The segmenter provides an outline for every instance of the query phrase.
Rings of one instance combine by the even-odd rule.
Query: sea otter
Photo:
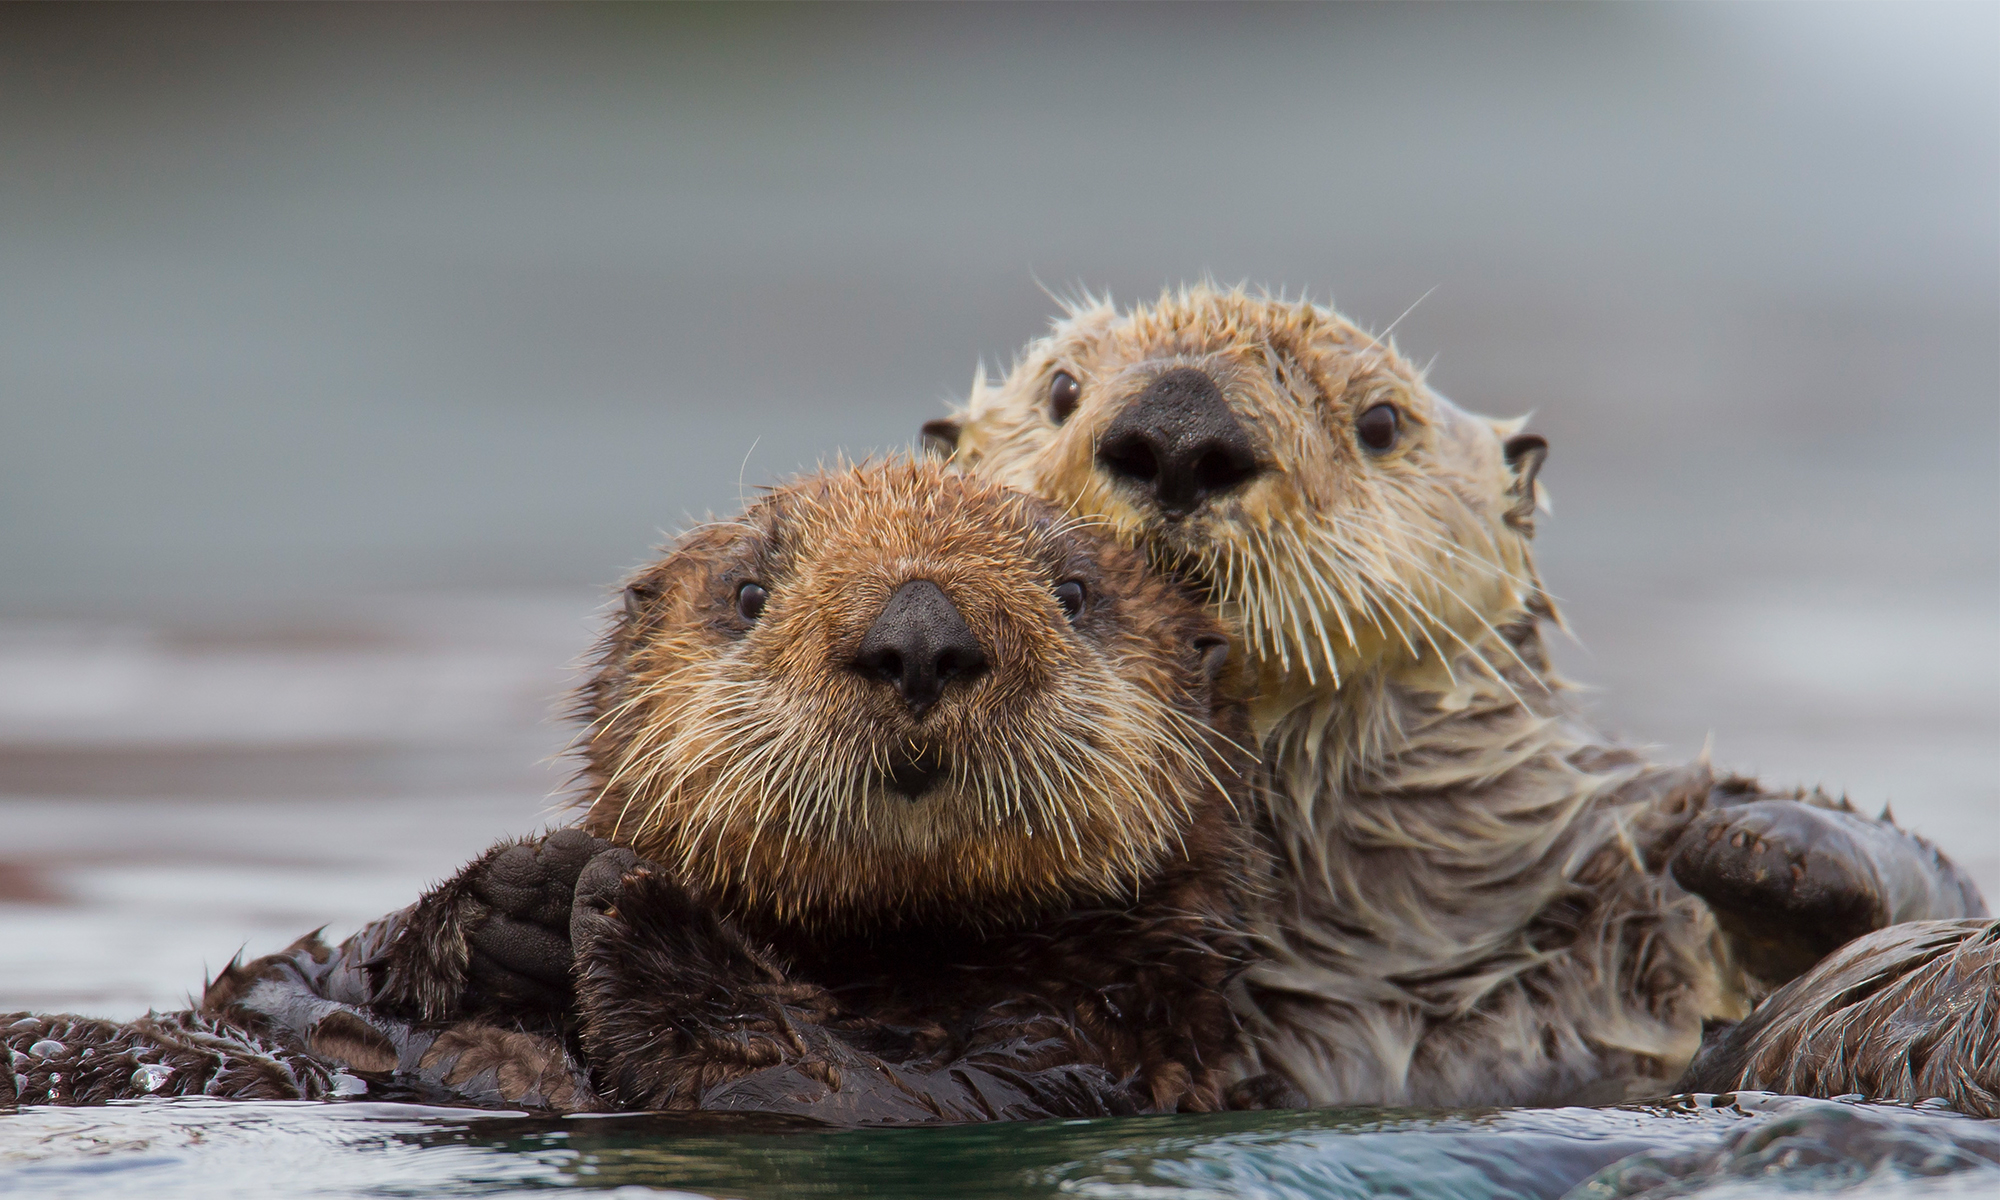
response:
[[[1976,888],[1930,846],[1819,792],[1777,792],[1698,764],[1660,767],[1586,727],[1545,658],[1540,627],[1557,619],[1530,552],[1545,443],[1518,422],[1478,418],[1446,402],[1393,347],[1322,306],[1199,286],[1123,312],[1095,299],[1075,305],[993,385],[981,373],[962,412],[924,426],[926,442],[967,472],[1027,490],[1110,531],[1204,593],[1245,654],[1258,687],[1253,712],[1267,779],[1260,819],[1279,852],[1280,872],[1258,922],[1265,950],[1236,993],[1254,1042],[1240,1069],[1280,1072],[1315,1103],[1538,1104],[1610,1101],[1665,1091],[1698,1048],[1704,1019],[1732,1017],[1845,939],[1895,921],[1984,913]]]
[[[203,1015],[272,1046],[279,1075],[296,1055],[375,1085],[549,1108],[758,1109],[860,1123],[1208,1110],[1259,1100],[1256,1088],[1224,1092],[1240,1032],[1225,992],[1244,961],[1246,896],[1266,872],[1245,819],[1255,762],[1225,634],[1196,601],[1130,551],[1029,496],[930,464],[895,462],[808,476],[776,489],[736,519],[700,526],[630,582],[581,699],[584,814],[579,828],[496,848],[418,902],[332,951],[310,938],[283,954],[229,968],[205,993]],[[171,1073],[151,1091],[181,1091]]]
[[[1240,962],[1239,911],[1255,860],[1237,812],[1249,782],[1247,713],[1226,678],[1227,638],[1198,605],[1136,555],[1019,493],[928,465],[897,464],[811,477],[780,489],[736,521],[696,530],[660,565],[636,577],[585,693],[587,832],[617,841],[658,865],[629,867],[622,883],[584,873],[572,922],[582,1042],[604,1093],[623,1107],[803,1107],[855,1116],[872,1104],[958,1117],[1218,1108],[1235,1027],[1221,989]],[[718,980],[704,992],[664,988],[708,923],[702,950]],[[928,1080],[921,1087],[868,1066],[864,1053]]]

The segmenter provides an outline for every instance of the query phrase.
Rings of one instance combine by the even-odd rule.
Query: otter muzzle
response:
[[[1189,366],[1163,372],[1125,406],[1106,430],[1097,447],[1097,462],[1109,475],[1144,492],[1169,520],[1184,517],[1212,498],[1233,492],[1261,471],[1253,439],[1229,407],[1220,389],[1206,373]]]
[[[977,637],[945,593],[931,580],[912,580],[898,589],[865,635],[852,663],[856,671],[894,686],[915,717],[920,717],[939,699],[948,683],[975,678],[989,667],[988,658]]]

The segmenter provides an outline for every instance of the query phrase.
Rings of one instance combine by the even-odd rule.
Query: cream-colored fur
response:
[[[1242,1072],[1278,1071],[1316,1103],[1505,1104],[1607,1101],[1666,1091],[1699,1045],[1703,1018],[1740,1016],[1749,998],[1708,910],[1666,875],[1665,857],[1689,819],[1742,783],[1715,778],[1704,763],[1662,769],[1584,727],[1542,653],[1541,624],[1555,618],[1530,554],[1541,447],[1514,423],[1473,416],[1445,400],[1391,347],[1323,307],[1244,292],[1194,286],[1125,312],[1097,299],[1077,304],[995,384],[980,376],[962,413],[928,428],[958,463],[1096,518],[1208,591],[1260,680],[1256,718],[1267,776],[1265,824],[1280,862],[1263,928],[1271,958],[1245,977],[1239,999],[1257,1046]],[[1257,445],[1262,472],[1178,522],[1164,519],[1093,461],[1100,436],[1127,401],[1164,371],[1189,365],[1209,374]],[[1355,419],[1380,403],[1396,407],[1399,439],[1377,453],[1357,442]],[[1060,420],[1047,395],[1059,370],[1081,385],[1075,413]]]

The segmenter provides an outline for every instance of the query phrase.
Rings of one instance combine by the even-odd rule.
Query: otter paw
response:
[[[1889,902],[1868,841],[1855,825],[1865,820],[1857,815],[1778,798],[1707,811],[1692,824],[1675,849],[1669,868],[1678,885],[1707,901],[1749,973],[1774,985],[1793,979],[1836,948],[1889,922]]]
[[[611,844],[575,829],[562,829],[534,843],[517,844],[478,865],[469,883],[471,894],[488,909],[486,916],[469,930],[468,992],[480,1000],[503,1007],[565,1008],[570,1003],[572,951],[570,940],[571,914],[578,878],[587,863]]]
[[[615,996],[645,996],[684,1015],[712,1000],[731,1008],[785,980],[728,921],[663,869],[623,848],[611,848],[595,856],[579,876],[570,925],[580,999],[586,1011],[603,1005]]]
[[[619,846],[597,853],[579,875],[570,916],[570,936],[578,959],[613,951],[623,955],[639,953],[692,966],[715,959],[735,957],[744,948],[740,938],[720,916],[662,868]]]
[[[570,915],[570,940],[575,952],[580,955],[593,945],[621,938],[626,931],[619,905],[625,898],[628,877],[637,885],[641,876],[651,874],[651,866],[626,847],[611,847],[593,856],[580,873],[573,894]]]

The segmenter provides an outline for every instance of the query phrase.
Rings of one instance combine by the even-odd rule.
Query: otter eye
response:
[[[736,598],[736,607],[739,614],[745,621],[754,621],[761,615],[768,599],[768,592],[763,586],[755,582],[746,582],[739,587]]]
[[[1068,580],[1056,585],[1054,594],[1067,619],[1074,621],[1079,617],[1083,609],[1085,600],[1085,587],[1080,581]]]
[[[1073,414],[1080,400],[1081,384],[1067,371],[1058,371],[1051,380],[1049,388],[1050,413],[1055,423],[1062,424]]]
[[[1356,436],[1365,447],[1380,454],[1394,445],[1399,430],[1400,418],[1395,406],[1386,402],[1371,407],[1361,414],[1355,425]]]

